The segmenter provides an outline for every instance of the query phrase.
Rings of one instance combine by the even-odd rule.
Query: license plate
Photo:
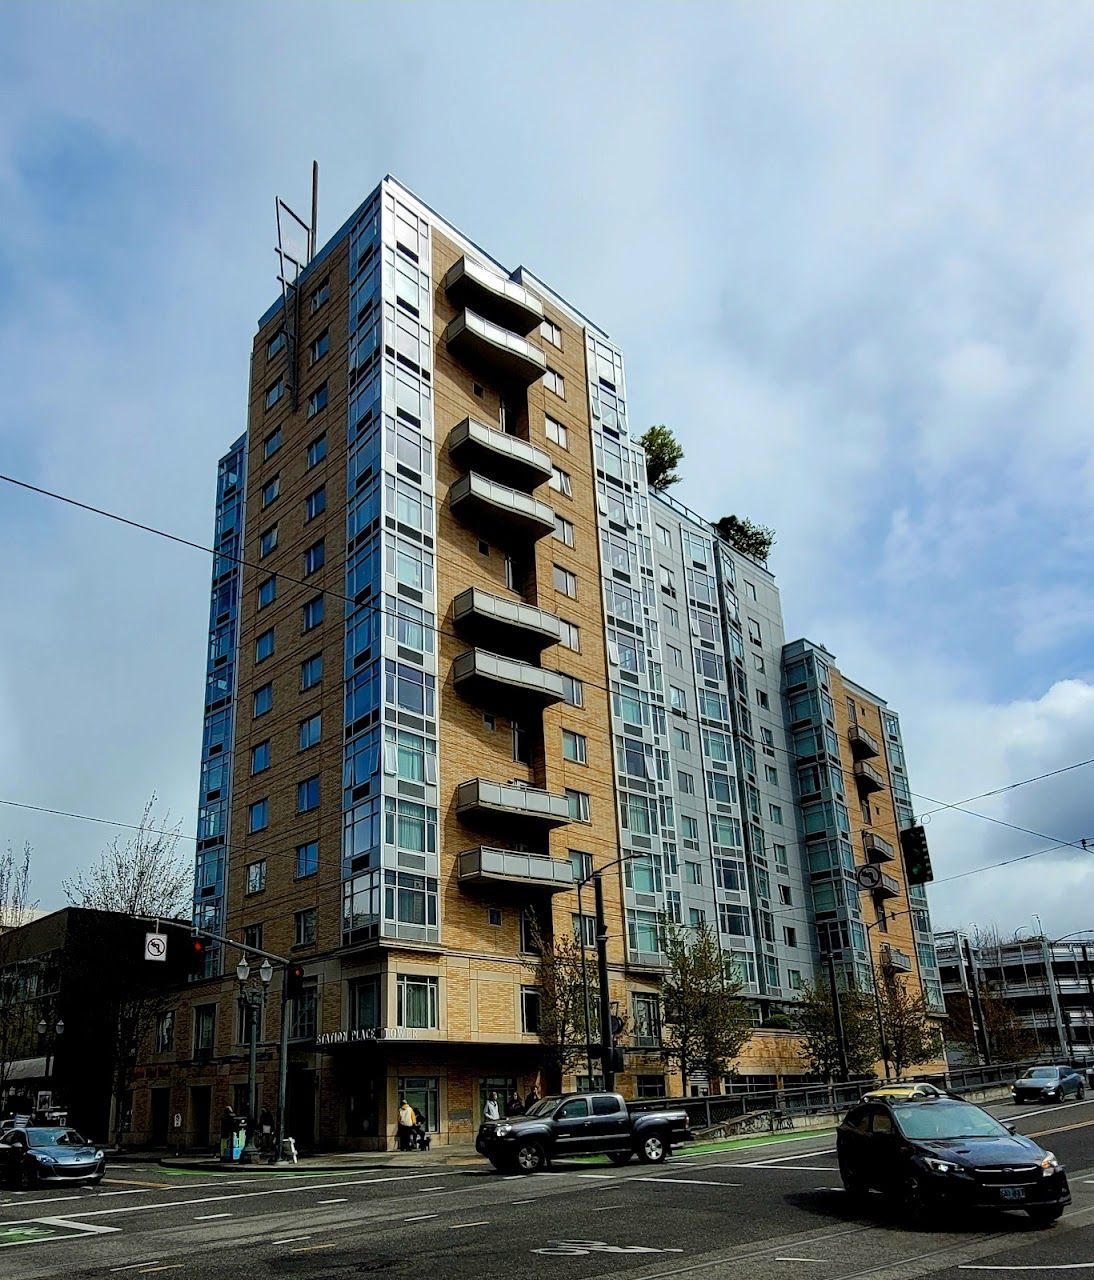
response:
[[[1025,1189],[1021,1187],[1002,1187],[1000,1190],[1000,1196],[1002,1200],[1019,1201],[1025,1199]]]

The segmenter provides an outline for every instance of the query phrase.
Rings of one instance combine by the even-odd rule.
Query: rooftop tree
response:
[[[652,489],[662,491],[677,483],[681,476],[674,470],[684,457],[684,451],[671,429],[662,423],[649,427],[639,441],[646,454],[647,482]]]

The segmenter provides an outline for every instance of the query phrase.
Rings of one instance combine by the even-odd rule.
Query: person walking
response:
[[[414,1140],[413,1136],[417,1122],[416,1114],[405,1097],[401,1101],[398,1113],[398,1121],[397,1125],[398,1137],[398,1146],[400,1151],[407,1151],[412,1149]]]
[[[500,1110],[497,1098],[496,1092],[491,1091],[484,1106],[483,1115],[484,1121],[496,1121],[500,1120]]]
[[[529,1112],[540,1099],[537,1087],[533,1084],[525,1099],[525,1112]]]
[[[518,1117],[524,1114],[525,1108],[518,1091],[514,1088],[506,1104],[506,1111],[507,1117]]]

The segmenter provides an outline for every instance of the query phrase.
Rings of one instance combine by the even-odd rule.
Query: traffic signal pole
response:
[[[278,1074],[278,1087],[276,1131],[276,1140],[271,1163],[278,1163],[282,1156],[285,1133],[285,1114],[287,1090],[287,1070],[290,1000],[288,992],[287,970],[283,969]]]
[[[607,947],[608,932],[606,922],[602,878],[598,871],[593,877],[596,920],[596,933],[599,990],[599,1003],[603,1085],[606,1092],[613,1092],[615,1084],[614,1057],[614,1038],[612,1032]]]

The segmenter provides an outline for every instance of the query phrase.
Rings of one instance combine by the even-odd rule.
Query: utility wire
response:
[[[32,484],[0,472],[0,480],[22,489],[169,541],[259,572],[268,567],[239,555],[234,555],[117,513]],[[342,592],[313,580],[271,569],[271,574],[293,585],[305,587],[316,594],[330,595],[360,610],[368,610],[380,616],[396,616],[375,601],[358,602]],[[1056,841],[1056,837],[962,807],[969,801],[947,803],[921,793],[910,791],[915,797],[935,805],[934,813],[944,810],[953,810],[1042,839]],[[1005,792],[1094,762],[1086,760],[970,798],[974,800]],[[673,711],[670,723],[681,720],[700,728],[704,727],[701,720],[687,712]],[[444,629],[435,624],[424,630],[463,642],[458,633]],[[582,679],[582,684],[612,696],[614,691],[607,685]],[[800,758],[787,748],[769,747],[797,763]],[[1086,842],[1059,840],[1055,848],[1069,845],[1086,850]],[[727,670],[727,684],[732,692],[734,685]],[[299,653],[310,647],[306,641],[298,647]]]
[[[936,802],[938,807],[919,815],[921,819],[947,809],[958,809],[962,806],[976,801],[1005,793],[1033,783],[1057,776],[1084,767],[1094,764],[1094,758],[1080,761],[982,793],[951,803]],[[931,799],[913,792],[921,799]]]

